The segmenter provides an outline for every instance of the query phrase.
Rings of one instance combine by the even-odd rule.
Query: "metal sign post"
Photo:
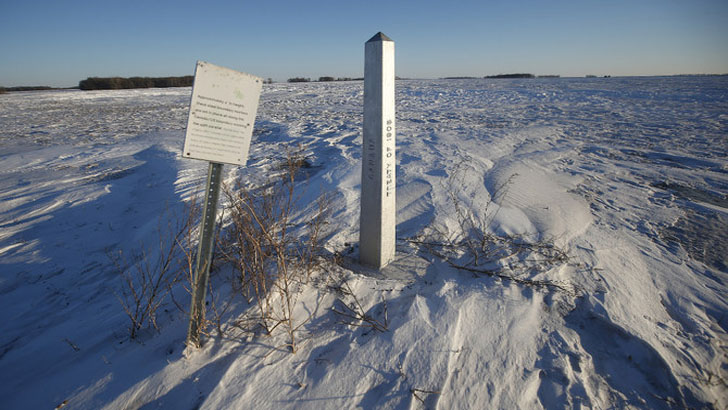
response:
[[[219,195],[223,165],[220,163],[210,162],[208,172],[205,197],[196,262],[196,269],[192,291],[192,301],[190,309],[190,321],[187,339],[189,344],[200,347],[200,330],[204,322],[205,312],[205,300],[209,277],[209,272],[213,254],[217,204]]]
[[[263,79],[254,76],[204,62],[198,62],[196,68],[185,139],[183,157],[210,161],[209,165],[197,255],[190,311],[190,321],[186,345],[197,347],[201,345],[200,334],[205,322],[205,301],[214,246],[214,238],[217,210],[223,164],[245,165],[247,157]]]

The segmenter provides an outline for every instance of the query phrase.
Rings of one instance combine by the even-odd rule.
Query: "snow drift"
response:
[[[130,341],[127,319],[117,299],[122,285],[108,254],[120,251],[130,254],[159,240],[158,228],[195,196],[204,180],[206,163],[180,159],[190,90],[56,91],[0,95],[0,324],[0,388],[4,408],[386,408],[496,408],[727,407],[728,304],[726,300],[728,255],[728,77],[670,77],[654,78],[398,81],[397,85],[398,128],[397,145],[397,260],[378,273],[356,265],[361,147],[362,83],[273,84],[265,86],[247,168],[225,167],[227,180],[264,181],[290,146],[300,145],[309,167],[296,185],[303,204],[326,191],[331,197],[331,212],[325,245],[329,262],[298,296],[295,314],[306,322],[298,331],[299,346],[295,355],[281,348],[285,335],[262,336],[232,330],[224,337],[210,337],[202,350],[182,355],[187,319],[169,298],[158,310],[159,331],[149,328]],[[565,258],[548,262],[527,251],[492,265],[515,279],[494,277],[453,267],[468,257],[461,252],[446,261],[421,244],[436,231],[442,239],[464,234],[453,201],[466,208],[488,234],[522,244],[551,244],[564,252]],[[385,331],[345,323],[337,312],[354,294],[365,315],[386,325]],[[212,278],[218,297],[230,297],[230,267],[220,263]],[[241,298],[225,317],[229,324],[246,313],[247,305]],[[565,289],[529,286],[520,280],[563,284]],[[172,292],[184,306],[188,298],[181,285]],[[295,221],[305,221],[313,210],[304,206]]]

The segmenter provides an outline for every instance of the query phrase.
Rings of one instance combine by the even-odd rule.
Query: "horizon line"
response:
[[[646,74],[624,75],[608,75],[610,74],[597,75],[587,74],[579,76],[562,76],[558,74],[543,74],[519,73],[520,74],[530,74],[535,76],[532,78],[516,78],[519,79],[552,79],[559,78],[563,79],[584,78],[619,78],[642,77],[682,77],[693,76],[697,77],[702,76],[728,76],[728,73],[691,73],[669,74]],[[24,85],[14,85],[12,86],[0,85],[0,89],[12,92],[37,91],[60,90],[66,90],[79,89],[79,84],[71,86]],[[396,80],[437,80],[460,79],[492,79],[501,80],[509,78],[495,78],[492,76],[507,75],[512,73],[502,74],[479,76],[460,75],[456,76],[426,77],[401,77],[397,76]],[[149,78],[182,77],[186,76],[176,76],[148,77],[135,75],[130,77],[111,76],[105,77],[101,77],[95,76],[86,78],[132,78],[136,77]],[[362,81],[364,77],[337,77],[340,78],[351,78],[347,80],[324,81],[312,80],[306,82],[333,82],[356,81]],[[21,90],[11,91],[15,88],[39,88],[35,90]],[[273,81],[273,83],[290,83],[286,80],[281,81]],[[308,78],[306,77],[290,77],[293,78]],[[148,87],[151,88],[165,88],[163,87]]]

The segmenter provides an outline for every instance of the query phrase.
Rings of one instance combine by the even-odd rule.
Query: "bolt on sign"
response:
[[[196,68],[183,153],[183,157],[237,165],[245,165],[247,158],[263,80],[251,75],[198,60]]]
[[[261,78],[205,62],[197,61],[183,152],[183,157],[209,161],[209,165],[197,255],[190,311],[190,320],[187,339],[187,346],[200,347],[200,333],[204,323],[206,291],[209,279],[209,271],[213,254],[216,211],[219,194],[223,164],[244,165],[246,163],[262,86]]]

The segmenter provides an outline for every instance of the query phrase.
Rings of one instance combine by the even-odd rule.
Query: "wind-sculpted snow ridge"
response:
[[[3,408],[317,408],[726,408],[728,404],[728,270],[728,77],[658,77],[654,78],[411,80],[397,82],[397,259],[379,273],[357,265],[363,83],[357,82],[265,85],[247,167],[225,166],[225,181],[265,187],[290,150],[300,152],[303,166],[296,176],[297,213],[291,216],[290,229],[297,233],[315,213],[316,198],[325,191],[331,201],[325,233],[326,261],[296,297],[294,316],[301,323],[295,355],[283,348],[286,334],[243,332],[235,325],[252,314],[251,307],[239,294],[223,318],[228,330],[223,338],[212,335],[201,350],[182,355],[187,322],[184,313],[189,297],[180,283],[157,310],[158,331],[145,327],[135,340],[129,340],[128,320],[117,300],[123,285],[109,255],[153,248],[170,222],[202,188],[207,163],[180,159],[190,89],[11,93],[0,97],[0,368]],[[219,261],[212,279],[216,304],[238,292],[229,286],[233,268]],[[474,254],[462,244],[478,235],[492,240]],[[560,257],[547,259],[537,249],[552,249]],[[509,246],[490,253],[501,242]],[[549,282],[559,287],[532,286]]]
[[[4,126],[0,133],[0,142],[4,145],[29,144],[52,146],[67,144],[112,144],[142,134],[166,130],[184,130],[190,96],[190,88],[102,91],[53,91],[38,93],[23,93],[7,95],[0,101],[0,123]]]

